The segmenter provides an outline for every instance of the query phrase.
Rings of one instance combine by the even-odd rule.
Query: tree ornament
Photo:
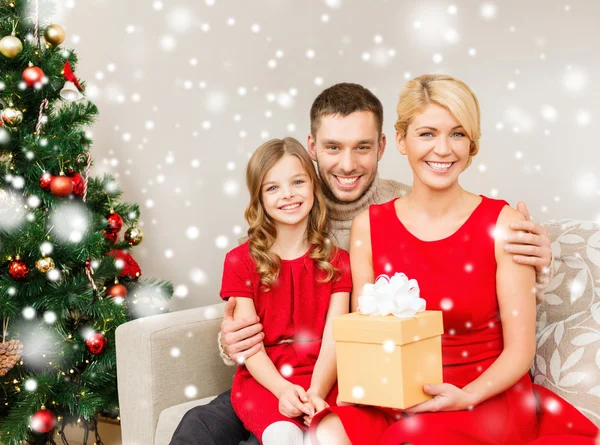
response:
[[[11,278],[14,280],[20,281],[25,280],[29,272],[29,268],[27,264],[23,261],[21,261],[18,257],[10,263],[8,272]]]
[[[23,352],[23,345],[20,341],[15,339],[16,340],[11,340],[0,343],[0,377],[5,375],[14,367],[21,357]]]
[[[55,263],[51,257],[43,257],[39,259],[36,262],[35,266],[38,271],[42,273],[46,273],[50,270],[54,269],[55,267]]]
[[[113,244],[117,244],[116,243],[118,239],[118,232],[107,229],[104,229],[102,232],[105,238]]]
[[[9,127],[13,128],[17,126],[22,123],[23,119],[23,113],[19,110],[12,107],[8,107],[1,111],[1,116],[3,123]]]
[[[142,273],[141,269],[138,264],[129,253],[122,250],[112,250],[106,254],[113,257],[117,261],[123,261],[123,266],[120,272],[120,277],[127,277],[132,280],[135,280],[141,277]]]
[[[123,299],[127,298],[128,293],[127,288],[123,285],[119,283],[115,283],[107,288],[107,296],[113,298],[119,298]]]
[[[109,228],[108,226],[106,230],[112,231],[118,233],[121,229],[123,225],[123,221],[120,215],[115,212],[111,210],[111,212],[106,218],[108,222]]]
[[[131,227],[125,232],[124,237],[125,241],[132,246],[135,246],[141,243],[143,239],[143,234],[142,230],[138,227],[136,226],[132,226],[134,227]]]
[[[44,34],[44,38],[48,45],[53,46],[57,46],[64,42],[65,38],[65,33],[64,29],[60,26],[56,24],[52,24],[46,28]]]
[[[71,179],[66,176],[61,172],[61,176],[54,176],[51,182],[50,187],[52,194],[58,197],[67,197],[72,193],[73,189],[73,183]]]
[[[6,57],[12,59],[16,57],[21,53],[23,49],[23,45],[20,39],[17,38],[14,33],[12,35],[3,37],[0,41],[0,53]]]
[[[67,175],[71,180],[73,184],[73,194],[80,197],[83,196],[84,192],[84,180],[81,174],[75,172],[71,170],[67,174]]]
[[[56,424],[57,420],[55,414],[51,411],[47,409],[42,405],[42,408],[35,413],[32,417],[30,423],[30,427],[34,432],[39,433],[47,433],[53,430]]]
[[[42,176],[40,178],[40,186],[43,190],[48,191],[50,191],[51,185],[51,184],[53,177],[50,173],[46,172],[44,172]]]
[[[102,353],[106,349],[108,342],[107,338],[101,333],[96,332],[91,335],[85,339],[85,346],[87,351],[93,355],[98,355]]]
[[[34,87],[36,84],[41,83],[45,75],[42,69],[36,66],[32,66],[30,63],[30,66],[23,71],[22,75],[22,79],[28,87]]]

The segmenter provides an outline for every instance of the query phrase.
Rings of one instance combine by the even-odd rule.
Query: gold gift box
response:
[[[336,345],[337,370],[338,374],[339,400],[344,402],[401,409],[407,408],[432,398],[423,392],[423,384],[438,384],[443,382],[441,347],[441,335],[443,331],[442,311],[423,311],[411,318],[399,318],[392,315],[384,316],[372,316],[352,313],[336,317],[333,321],[333,332]]]

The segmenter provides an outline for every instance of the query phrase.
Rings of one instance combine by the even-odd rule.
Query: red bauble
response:
[[[73,191],[73,183],[69,177],[65,176],[54,176],[51,182],[50,187],[52,194],[59,197],[66,197],[70,195]]]
[[[138,264],[129,253],[121,250],[113,250],[106,254],[113,257],[117,260],[123,260],[123,267],[120,272],[120,277],[128,277],[133,280],[137,279],[141,276],[142,272]]]
[[[43,408],[35,412],[35,414],[32,417],[30,423],[30,427],[34,432],[39,433],[47,433],[54,429],[56,422],[56,417],[53,412],[47,409]]]
[[[27,264],[22,261],[17,259],[11,262],[9,266],[9,272],[10,277],[14,280],[23,280],[27,277],[29,272],[29,268]]]
[[[112,285],[108,287],[107,292],[107,296],[111,297],[112,298],[120,298],[124,299],[127,298],[128,293],[127,288],[123,285],[118,283]]]
[[[51,184],[53,177],[50,173],[46,172],[41,176],[40,181],[40,186],[43,190],[48,191],[50,191]]]
[[[94,355],[98,355],[102,353],[106,349],[108,342],[107,338],[101,333],[97,332],[85,339],[85,344],[86,350],[90,353]]]
[[[23,71],[22,75],[22,79],[29,87],[33,87],[36,83],[41,82],[45,75],[41,68],[34,66],[30,66]]]
[[[120,215],[114,212],[111,212],[106,218],[108,222],[109,227],[107,227],[107,230],[118,232],[120,231],[123,225],[123,221]]]
[[[71,180],[73,184],[73,194],[80,197],[83,196],[84,192],[84,182],[83,178],[79,173],[71,172],[67,174],[69,175],[68,176]]]
[[[108,229],[106,229],[102,231],[102,232],[104,236],[107,240],[111,241],[112,244],[116,244],[116,243],[118,239],[118,232],[112,231]]]

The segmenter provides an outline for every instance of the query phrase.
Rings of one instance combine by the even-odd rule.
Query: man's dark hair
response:
[[[314,101],[311,107],[310,114],[310,119],[311,133],[314,139],[322,117],[327,115],[338,114],[342,116],[346,116],[354,112],[361,111],[369,111],[373,113],[375,117],[379,135],[382,133],[383,117],[383,107],[379,99],[370,91],[361,85],[352,83],[338,83],[324,90]]]

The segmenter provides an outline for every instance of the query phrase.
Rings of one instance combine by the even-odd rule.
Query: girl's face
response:
[[[274,220],[276,227],[283,225],[294,226],[305,222],[314,202],[314,189],[309,177],[300,160],[295,155],[285,155],[265,174],[261,188],[261,195],[264,208],[267,214]]]
[[[458,177],[468,164],[471,141],[462,126],[448,109],[436,104],[429,104],[422,113],[414,117],[408,126],[404,138],[397,134],[397,145],[400,152],[407,157],[414,174],[415,184],[421,183],[434,190],[444,190],[458,183]]]

